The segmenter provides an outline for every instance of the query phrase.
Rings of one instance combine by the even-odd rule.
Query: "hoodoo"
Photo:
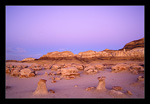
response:
[[[48,91],[46,85],[46,81],[48,81],[44,79],[40,79],[38,83],[38,84],[37,88],[33,94],[36,95],[43,95],[48,94]]]

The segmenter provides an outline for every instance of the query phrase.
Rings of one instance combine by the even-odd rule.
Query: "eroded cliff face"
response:
[[[136,40],[133,41],[128,43],[121,49],[119,50],[127,49],[125,50],[130,50],[136,48],[144,48],[144,38],[140,38],[142,39]]]
[[[66,51],[60,52],[56,51],[54,52],[50,52],[45,55],[44,55],[38,59],[70,59],[74,57],[74,54],[70,51]]]
[[[26,58],[21,61],[34,61],[36,59],[34,58]]]
[[[77,54],[76,55],[69,51],[57,52],[59,51],[51,52],[50,52],[45,55],[44,55],[38,59],[76,59],[80,60],[89,59],[114,59],[112,58],[121,59],[144,59],[144,38],[141,39],[137,40],[136,40],[126,44],[122,49],[118,50],[110,50],[108,49],[101,51],[98,52],[90,50],[89,51],[81,52]]]

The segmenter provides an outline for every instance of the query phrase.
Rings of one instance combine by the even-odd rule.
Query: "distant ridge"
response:
[[[135,40],[128,43],[121,49],[119,50],[127,49],[125,50],[130,50],[134,48],[144,48],[144,38],[140,38],[142,39]]]
[[[90,50],[89,51],[81,52],[77,53],[79,54],[74,54],[70,51],[69,51],[57,52],[59,51],[51,52],[47,53],[47,54],[40,57],[39,60],[62,60],[60,59],[68,60],[75,59],[79,60],[83,60],[100,59],[102,60],[107,59],[144,59],[144,38],[142,38],[138,40],[135,40],[126,44],[122,49],[118,50],[112,50],[106,49],[102,51],[98,52]]]

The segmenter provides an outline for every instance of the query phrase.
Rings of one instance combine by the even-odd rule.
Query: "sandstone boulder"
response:
[[[112,89],[118,91],[124,89],[122,87],[118,86],[113,86]]]
[[[137,80],[140,81],[144,81],[144,76],[138,76]]]
[[[73,67],[75,67],[79,70],[83,70],[84,68],[85,67],[81,64],[76,64],[74,63],[70,65]]]
[[[14,76],[18,77],[20,74],[20,70],[22,69],[18,68],[12,68],[11,73],[12,76]]]
[[[92,64],[92,66],[94,66],[96,70],[104,70],[104,65],[102,64]]]
[[[39,64],[34,64],[36,63],[32,64],[29,68],[31,68],[35,71],[43,70],[42,69],[43,67]]]
[[[20,70],[20,78],[23,78],[26,77],[24,78],[33,77],[35,76],[35,71],[31,69],[27,68],[23,68],[25,69]]]
[[[53,64],[51,68],[51,70],[56,70],[61,69],[61,65],[57,64]]]
[[[66,79],[73,79],[77,77],[78,76],[80,76],[79,72],[78,74],[78,69],[74,67],[69,67],[67,68],[62,68],[61,71],[61,76]]]
[[[50,69],[52,65],[50,64],[43,64],[43,68],[47,70],[49,70]]]
[[[125,70],[127,70],[131,67],[127,64],[118,64],[114,66],[112,66],[111,71],[115,73]]]
[[[127,97],[123,92],[114,90],[110,90],[109,93],[111,95],[115,98],[126,98]]]
[[[84,72],[87,74],[94,74],[98,72],[97,68],[96,70],[94,66],[89,66],[84,68]]]
[[[143,73],[144,73],[144,67],[137,64],[130,64],[130,66],[129,71],[134,74]]]
[[[128,90],[127,91],[126,93],[129,95],[132,95],[132,92]]]
[[[6,68],[5,72],[9,74],[11,73],[11,72],[10,68]]]

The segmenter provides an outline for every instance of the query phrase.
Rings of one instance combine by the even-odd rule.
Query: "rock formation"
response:
[[[11,75],[14,76],[18,77],[20,74],[20,70],[22,69],[18,68],[12,68],[11,71]]]
[[[95,58],[96,56],[96,51],[89,50],[89,51],[82,52],[78,53],[77,57],[80,58]]]
[[[93,74],[98,72],[97,68],[96,70],[94,66],[89,66],[85,68],[84,67],[84,72],[87,74]]]
[[[74,54],[70,51],[66,51],[60,52],[56,51],[54,52],[50,52],[45,55],[44,55],[39,58],[41,60],[77,60],[82,61],[89,62],[89,60],[104,59],[120,59],[139,60],[144,59],[144,38],[137,40],[127,43],[122,49],[116,50],[105,49],[105,50],[97,52],[96,51],[88,50],[90,51],[80,52],[78,54]],[[30,59],[27,58],[23,60],[27,61]]]
[[[36,59],[34,58],[26,58],[21,61],[34,61]]]
[[[50,52],[45,55],[44,55],[38,59],[70,59],[75,56],[74,55],[71,51],[66,51],[60,52],[56,51],[54,52]]]
[[[136,74],[140,73],[144,73],[144,67],[136,64],[130,64],[130,66],[131,66],[129,70],[130,70],[131,73]]]
[[[126,50],[130,50],[138,47],[143,48],[144,48],[144,38],[142,38],[138,40],[135,40],[126,44],[122,49],[119,50],[121,50],[125,49]]]
[[[10,74],[11,72],[10,68],[6,68],[5,71],[6,73]]]
[[[104,70],[104,65],[98,63],[96,64],[92,64],[92,66],[94,66],[96,70]]]
[[[118,91],[124,89],[122,87],[118,86],[113,86],[112,89]]]
[[[127,91],[126,93],[129,95],[132,95],[132,92],[128,90]]]
[[[101,90],[105,91],[106,90],[105,83],[105,78],[107,77],[103,76],[102,77],[98,77],[99,82],[98,83],[98,84],[96,88],[97,90]]]
[[[40,79],[38,83],[37,89],[35,90],[33,94],[36,95],[43,95],[48,94],[48,91],[46,85],[46,80],[44,79]]]
[[[61,69],[61,65],[55,64],[54,63],[51,67],[51,70],[56,70]]]
[[[80,75],[78,72],[78,69],[74,67],[67,67],[69,68],[64,68],[60,69],[61,73],[61,76],[66,79],[73,79]]]
[[[23,68],[25,69],[20,70],[20,78],[25,77],[26,78],[30,77],[34,77],[35,75],[35,71],[31,69],[27,68]]]
[[[74,67],[75,67],[79,70],[83,70],[84,69],[84,65],[72,63],[71,66]]]
[[[127,70],[131,67],[127,64],[118,64],[114,66],[112,66],[111,71],[115,73],[125,70]]]
[[[43,64],[43,68],[49,70],[50,69],[52,65],[50,64]]]
[[[37,64],[33,63],[35,64],[33,64],[28,68],[31,68],[36,71],[42,70],[43,67],[41,65]]]
[[[110,90],[109,93],[111,95],[115,98],[126,98],[127,97],[123,92],[114,90]]]
[[[144,81],[144,76],[138,76],[137,81]]]

